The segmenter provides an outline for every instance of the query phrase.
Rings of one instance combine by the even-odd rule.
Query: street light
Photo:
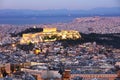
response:
[[[12,47],[14,48],[16,46],[13,42]]]

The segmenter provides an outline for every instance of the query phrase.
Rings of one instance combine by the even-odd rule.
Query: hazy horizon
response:
[[[74,19],[79,17],[102,16],[120,16],[120,4],[119,6],[120,0],[86,0],[0,0],[0,24],[36,24],[43,23],[41,24],[48,23],[69,22],[70,22]]]
[[[120,1],[118,0],[94,0],[90,1],[86,0],[82,1],[84,0],[50,0],[52,1],[48,0],[46,0],[42,1],[44,0],[38,1],[40,0],[33,0],[35,1],[31,0],[32,1],[28,0],[1,0],[0,3],[0,9],[23,9],[38,10],[53,10],[60,9],[75,10],[87,10],[101,7],[104,8],[116,7],[120,7]]]
[[[61,9],[63,8],[59,9],[42,9],[44,10],[40,9],[41,10],[35,9],[8,9],[10,8],[6,9],[0,9],[1,10],[30,10],[37,11],[41,11],[54,10],[63,10],[72,11],[76,10],[74,11],[80,10],[87,11],[97,9],[102,9],[106,8],[104,9],[115,8],[120,8],[120,6],[116,6],[118,7],[99,7],[88,9]]]

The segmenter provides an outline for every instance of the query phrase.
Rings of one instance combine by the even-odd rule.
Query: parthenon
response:
[[[43,28],[43,32],[33,33],[23,34],[21,39],[20,42],[22,44],[26,44],[31,42],[32,43],[44,42],[51,41],[61,40],[70,39],[74,40],[77,39],[81,38],[81,36],[78,31],[72,30],[64,30],[58,31],[57,28]]]

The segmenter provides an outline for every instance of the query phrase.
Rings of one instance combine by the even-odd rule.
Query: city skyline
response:
[[[109,7],[120,7],[119,5],[120,1],[118,0],[94,0],[90,1],[86,0],[82,1],[84,0],[51,0],[53,1],[46,0],[42,1],[36,0],[33,1],[33,0],[32,1],[28,0],[22,1],[24,0],[1,0],[0,3],[0,9],[28,9],[37,10],[41,10],[56,9],[63,9],[76,10],[80,10],[78,9],[83,10],[87,10],[95,8],[102,7],[108,8]]]

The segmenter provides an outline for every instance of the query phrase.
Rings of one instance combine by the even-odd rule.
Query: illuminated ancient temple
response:
[[[44,42],[53,41],[59,40],[72,39],[73,40],[81,38],[81,36],[78,31],[72,30],[64,30],[58,31],[57,28],[49,28],[45,27],[47,28],[43,28],[43,32],[33,33],[23,34],[21,40],[20,39],[20,44],[27,44],[31,42],[32,43]]]

